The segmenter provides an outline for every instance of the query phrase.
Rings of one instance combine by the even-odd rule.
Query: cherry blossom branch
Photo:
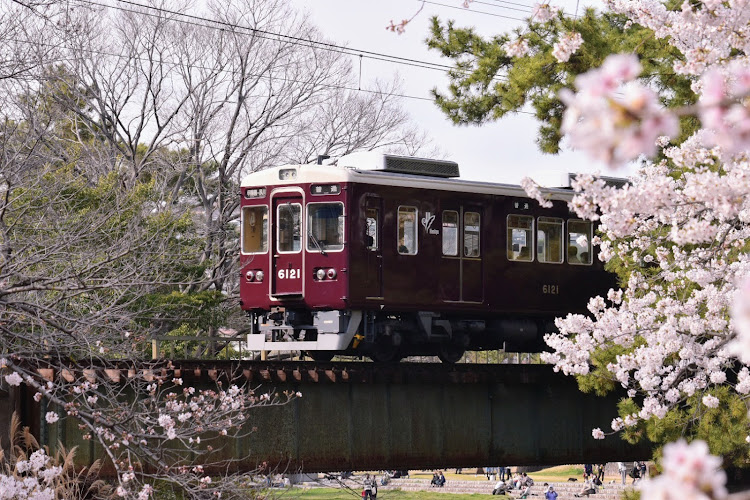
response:
[[[392,19],[387,27],[386,25],[386,30],[390,30],[391,32],[395,32],[399,34],[399,35],[405,33],[406,25],[410,23],[413,19],[417,17],[424,8],[425,4],[424,0],[423,0],[421,4],[415,13],[408,19],[404,19],[398,23],[394,23]]]

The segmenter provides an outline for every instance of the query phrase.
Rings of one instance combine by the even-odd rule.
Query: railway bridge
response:
[[[399,363],[386,365],[364,362],[343,363],[218,361],[190,361],[172,361],[186,385],[207,386],[217,379],[241,373],[248,383],[266,390],[302,392],[302,396],[283,406],[253,408],[253,425],[258,430],[246,438],[237,440],[228,452],[235,459],[239,469],[253,470],[263,462],[280,469],[313,472],[344,470],[415,469],[496,465],[548,465],[650,458],[650,450],[645,445],[633,446],[615,436],[595,441],[590,431],[595,427],[606,428],[616,415],[617,394],[605,398],[580,393],[574,379],[555,373],[549,365],[500,365]],[[10,404],[0,404],[0,423],[7,420],[12,409],[20,410],[21,418],[44,442],[53,443],[60,439],[67,447],[79,445],[78,458],[83,461],[94,460],[94,443],[83,440],[73,419],[65,419],[48,428],[37,405],[22,391],[14,392]]]

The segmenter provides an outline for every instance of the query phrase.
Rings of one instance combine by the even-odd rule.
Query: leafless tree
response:
[[[75,93],[58,93],[92,130],[107,140],[133,180],[145,172],[172,170],[173,175],[161,177],[169,187],[168,202],[182,205],[200,219],[205,243],[200,262],[209,263],[208,280],[190,286],[189,290],[216,289],[233,296],[236,288],[236,225],[239,182],[243,174],[286,160],[308,161],[317,154],[336,154],[378,147],[400,147],[402,151],[413,152],[425,144],[425,139],[408,121],[406,114],[399,108],[393,85],[379,86],[374,93],[364,94],[342,90],[354,81],[350,62],[339,52],[321,44],[323,36],[309,21],[293,12],[284,0],[210,4],[201,18],[183,18],[163,2],[125,12],[80,11],[75,23],[90,29],[77,31],[67,44],[70,57],[77,64],[70,69],[80,83]]]
[[[185,391],[167,363],[144,361],[144,345],[150,336],[150,320],[161,313],[144,298],[187,283],[181,268],[197,262],[198,256],[180,243],[192,233],[191,226],[158,201],[150,183],[140,183],[133,189],[123,189],[117,171],[96,180],[77,167],[76,134],[71,131],[67,111],[51,106],[43,94],[6,96],[3,108],[9,115],[0,126],[0,365],[4,382],[13,385],[23,381],[46,407],[46,420],[53,425],[59,414],[78,421],[84,434],[99,444],[106,455],[110,470],[115,467],[125,496],[141,491],[139,483],[151,476],[162,477],[197,497],[237,483],[235,475],[209,485],[200,481],[207,477],[212,449],[227,431],[235,434],[249,431],[245,425],[252,406],[275,403],[276,399],[255,394],[246,387],[226,385],[212,390]],[[206,464],[207,469],[185,466],[189,462],[194,465]],[[200,437],[204,445],[195,444]]]
[[[243,174],[286,160],[307,161],[318,153],[337,154],[380,147],[419,147],[423,142],[397,104],[394,85],[380,86],[375,94],[353,93],[351,64],[339,53],[318,44],[324,37],[308,20],[291,11],[284,0],[210,3],[198,17],[185,18],[165,2],[118,9],[66,4],[18,5],[1,12],[10,27],[0,23],[0,374],[4,382],[32,387],[52,426],[58,416],[77,420],[83,433],[102,447],[125,495],[137,495],[147,480],[159,476],[199,499],[216,492],[247,491],[247,476],[225,474],[207,483],[208,466],[231,468],[231,464],[214,460],[216,448],[230,435],[246,433],[253,406],[279,403],[278,398],[256,394],[230,377],[212,391],[191,391],[165,360],[149,360],[148,342],[155,334],[178,325],[191,300],[177,312],[170,310],[170,299],[213,293],[224,318],[236,305],[238,185]],[[14,25],[10,18],[26,14],[28,22]],[[217,324],[208,323],[203,334],[216,334]]]
[[[3,3],[0,7],[0,38],[3,42],[0,46],[0,80],[19,78],[27,77],[30,70],[53,61],[56,54],[54,44],[50,43],[39,43],[39,35],[47,26],[54,25],[55,21],[60,19],[60,14],[52,9],[45,9],[44,6],[24,5],[17,3]]]
[[[356,151],[382,150],[393,154],[416,155],[422,154],[430,156],[438,153],[432,149],[426,135],[411,123],[411,119],[401,106],[399,81],[395,80],[390,82],[376,82],[364,92],[357,89],[342,87],[333,87],[328,94],[328,98],[303,118],[289,137],[288,146],[284,148],[284,162],[303,164],[313,162],[319,154],[336,157]]]

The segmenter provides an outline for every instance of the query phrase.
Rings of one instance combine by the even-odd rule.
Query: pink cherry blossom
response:
[[[558,62],[567,62],[572,54],[574,54],[580,47],[583,43],[583,38],[578,32],[568,32],[559,41],[555,43],[551,54],[556,58]]]
[[[5,380],[9,385],[14,386],[19,386],[23,380],[23,379],[20,374],[16,373],[18,372],[14,372],[10,374],[5,376]]]
[[[654,155],[657,140],[664,136],[670,137],[679,133],[678,119],[661,107],[654,91],[632,80],[639,74],[641,68],[635,56],[608,56],[601,69],[591,71],[576,78],[577,94],[566,90],[560,93],[560,97],[567,106],[561,128],[566,135],[572,148],[585,151],[601,161],[617,166],[637,158],[641,155]]]
[[[719,399],[712,395],[707,395],[702,398],[702,402],[706,407],[711,408],[717,408],[719,404]]]
[[[549,208],[553,206],[552,202],[543,194],[538,184],[532,179],[528,177],[525,177],[521,180],[520,185],[525,191],[529,197],[535,199],[539,203],[541,207]]]
[[[513,57],[522,57],[526,56],[529,52],[529,46],[527,40],[521,37],[520,37],[512,41],[506,42],[502,47],[508,56]]]
[[[532,9],[532,20],[544,23],[550,20],[556,16],[560,9],[556,6],[554,6],[548,3],[536,3]]]
[[[680,481],[697,489],[712,493],[715,498],[722,498],[726,496],[726,476],[721,469],[722,459],[709,453],[708,447],[705,442],[697,440],[689,444],[683,440],[665,445],[661,464],[665,475]]]
[[[736,339],[730,344],[731,351],[735,354],[746,364],[750,364],[750,277],[744,278],[739,288],[736,290],[732,304],[732,323],[737,335]]]

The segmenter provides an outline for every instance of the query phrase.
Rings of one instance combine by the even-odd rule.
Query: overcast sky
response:
[[[415,0],[290,0],[293,6],[310,14],[312,19],[334,43],[347,45],[352,48],[444,64],[451,64],[425,46],[430,16],[437,15],[443,20],[454,19],[457,26],[473,26],[480,34],[489,35],[508,31],[521,24],[520,19],[529,16],[534,0],[475,0],[469,9],[461,8],[462,0],[437,0],[425,4],[423,11],[408,25],[405,34],[397,35],[385,29],[392,18],[396,21],[413,16],[422,2]],[[528,174],[542,182],[543,178],[556,177],[566,172],[597,171],[607,175],[623,176],[627,172],[607,170],[602,164],[595,164],[579,153],[570,151],[555,156],[542,154],[535,144],[537,125],[531,116],[522,114],[479,126],[454,126],[431,101],[403,98],[403,104],[416,122],[425,129],[451,160],[458,162],[464,179],[515,183]],[[377,77],[390,78],[396,73],[401,77],[405,94],[428,98],[431,87],[445,88],[447,79],[442,72],[362,58],[362,88]],[[551,0],[567,13],[576,12],[576,0]],[[579,8],[591,4],[592,0],[581,0]],[[359,65],[358,57],[354,56],[355,68]]]

